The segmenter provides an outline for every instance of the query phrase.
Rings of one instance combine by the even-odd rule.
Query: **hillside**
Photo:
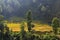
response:
[[[52,29],[52,27],[46,24],[42,24],[34,23],[35,27],[31,29],[37,31],[43,31],[41,32],[47,31],[51,31]],[[15,31],[20,31],[21,29],[20,30],[21,24],[22,23],[7,23],[7,27],[8,26],[10,30]],[[25,31],[28,31],[27,24],[25,22]]]

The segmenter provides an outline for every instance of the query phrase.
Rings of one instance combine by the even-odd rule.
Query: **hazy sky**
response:
[[[16,9],[13,9],[17,7],[18,10],[19,8],[23,6],[21,5],[29,5],[31,1],[33,1],[35,4],[36,0],[4,0],[0,0],[0,11],[2,11],[2,9],[4,9],[11,13],[12,12]],[[2,8],[2,7],[3,7],[4,8]]]

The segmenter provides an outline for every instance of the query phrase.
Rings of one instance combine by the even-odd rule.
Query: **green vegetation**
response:
[[[32,23],[31,13],[32,14],[30,9],[27,13],[27,24],[29,32],[31,31],[32,26],[31,22]]]
[[[54,19],[53,17],[52,24],[53,30],[56,35],[57,33],[57,31],[59,27],[59,20],[56,16]]]
[[[21,25],[21,29],[20,36],[20,40],[24,40],[25,39],[25,35],[24,26],[24,21]]]
[[[53,18],[51,26],[53,27],[53,31],[46,32],[48,31],[43,32],[32,30],[31,29],[36,25],[32,24],[32,15],[30,9],[27,14],[26,21],[27,19],[27,23],[28,31],[25,31],[24,27],[25,29],[25,23],[23,21],[20,28],[21,28],[21,31],[17,32],[13,32],[12,30],[7,27],[7,26],[4,22],[3,17],[0,18],[3,20],[0,20],[0,40],[60,40],[60,37],[59,39],[60,36],[59,37],[57,32],[59,27],[59,19],[57,17]],[[54,33],[53,34],[53,32],[54,32]]]

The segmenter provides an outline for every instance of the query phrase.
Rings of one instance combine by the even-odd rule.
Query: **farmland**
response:
[[[34,23],[35,27],[31,29],[33,30],[38,31],[51,31],[52,29],[52,27],[46,24],[42,24]],[[10,29],[13,31],[20,31],[21,29],[20,30],[21,23],[7,23],[7,25],[9,28]],[[28,30],[26,21],[25,24],[25,28],[23,28],[27,31]]]

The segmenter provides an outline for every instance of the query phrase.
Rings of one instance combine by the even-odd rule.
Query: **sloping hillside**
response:
[[[51,31],[52,29],[52,27],[46,24],[42,24],[34,23],[35,27],[31,29],[37,31],[43,31],[41,32],[46,31]],[[21,24],[22,23],[7,23],[7,26],[13,31],[20,31],[21,29],[20,30]],[[28,31],[26,23],[25,24],[25,30]]]

